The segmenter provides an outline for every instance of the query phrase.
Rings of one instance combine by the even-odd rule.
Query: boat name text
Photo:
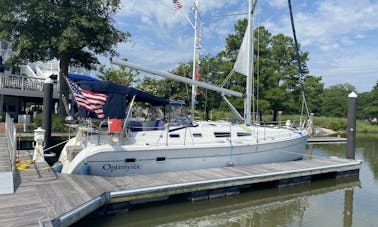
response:
[[[103,170],[112,172],[115,171],[125,170],[136,169],[141,169],[141,166],[137,164],[129,165],[113,164],[104,164],[103,166]]]

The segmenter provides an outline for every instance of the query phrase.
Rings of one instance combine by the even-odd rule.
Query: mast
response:
[[[248,25],[249,31],[245,31],[249,33],[249,38],[247,44],[247,51],[248,49],[247,56],[248,61],[247,64],[247,71],[246,98],[245,103],[246,101],[245,108],[245,124],[247,125],[251,125],[251,102],[252,98],[253,78],[253,29],[253,13],[254,7],[257,1],[258,0],[250,0],[249,4],[248,15]]]
[[[198,16],[198,8],[199,0],[195,0],[194,3],[194,28],[193,26],[194,32],[193,51],[193,65],[192,80],[195,81],[196,79],[196,56],[197,40],[197,36]],[[191,107],[192,114],[191,115],[191,121],[194,121],[195,105],[196,100],[197,86],[193,84],[192,87]]]

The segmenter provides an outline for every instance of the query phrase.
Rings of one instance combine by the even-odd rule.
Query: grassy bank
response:
[[[347,118],[328,117],[320,116],[314,116],[313,121],[315,127],[331,129],[338,132],[345,132],[347,128]],[[357,120],[356,125],[357,123],[357,132],[362,133],[378,133],[378,125],[370,123],[371,122],[361,120]],[[212,111],[212,114],[209,116],[214,120],[229,120],[234,121],[238,119],[231,113],[220,111]],[[283,115],[277,120],[284,124],[287,119],[293,121],[298,125],[300,121],[300,115]],[[272,122],[272,115],[264,115],[263,120],[268,122]],[[202,119],[205,119],[204,114],[201,114]],[[302,117],[302,122],[304,118],[306,117]]]
[[[347,128],[347,118],[326,117],[320,116],[316,117],[316,115],[313,119],[313,123],[315,127],[325,128],[340,132],[345,132]],[[357,132],[360,133],[378,133],[378,126],[377,124],[373,124],[367,121],[359,120],[357,120],[356,124]],[[297,121],[295,122],[299,122],[300,117],[298,116],[293,115],[289,115],[287,116],[283,116],[282,119],[293,119]]]
[[[313,122],[314,120],[314,126],[331,129],[337,131],[346,131],[347,127],[347,119],[345,118],[325,117],[314,117]],[[378,126],[377,124],[373,124],[367,121],[359,120],[357,120],[356,125],[356,129],[358,133],[378,133]]]

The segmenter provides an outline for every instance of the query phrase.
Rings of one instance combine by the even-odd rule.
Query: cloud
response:
[[[378,2],[371,3],[370,1],[335,0],[333,1],[316,1],[311,4],[304,4],[299,7],[293,7],[295,24],[298,35],[303,40],[305,40],[304,45],[316,45],[320,46],[324,45],[328,46],[345,45],[343,44],[350,45],[350,42],[343,42],[341,38],[354,33],[354,38],[360,33],[378,29],[378,23],[376,23],[376,18],[378,18]],[[291,34],[289,15],[281,15],[278,21],[276,19],[273,23],[271,18],[262,24],[267,24],[268,29],[274,33]]]
[[[378,2],[370,0],[335,0],[301,1],[292,1],[298,41],[301,43],[302,50],[309,51],[310,55],[309,67],[312,74],[322,76],[327,85],[349,80],[356,83],[361,87],[368,87],[357,80],[363,74],[369,82],[377,80],[376,60],[377,52],[371,47],[376,46],[378,31]],[[121,57],[126,57],[132,62],[165,71],[172,69],[179,63],[191,61],[193,56],[193,30],[185,17],[193,20],[191,11],[193,0],[180,0],[184,8],[177,11],[173,11],[171,0],[158,1],[154,0],[144,0],[143,2],[135,0],[122,0],[122,8],[116,19],[117,26],[122,30],[131,32],[131,43],[121,44],[119,50]],[[224,49],[226,36],[234,32],[234,24],[239,20],[247,16],[224,16],[228,14],[248,12],[248,1],[236,0],[221,1],[217,0],[201,0],[200,5],[200,16],[205,25],[202,30],[203,37],[201,43],[203,47],[200,54],[205,55],[209,53],[213,55]],[[292,37],[290,21],[287,5],[287,0],[272,0],[270,1],[259,1],[257,5],[257,13],[255,20],[257,25],[264,25],[272,34],[282,33]]]

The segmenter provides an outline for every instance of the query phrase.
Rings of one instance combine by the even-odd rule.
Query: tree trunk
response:
[[[205,116],[206,114],[205,118],[207,121],[210,120],[210,116],[209,112],[210,114],[210,109],[208,108],[206,108],[205,113],[206,113]]]
[[[277,122],[277,117],[278,111],[274,110],[273,113],[273,122]]]
[[[66,78],[68,74],[68,71],[69,61],[67,57],[62,57],[60,60],[60,73],[59,78],[60,96],[58,108],[58,115],[63,116],[63,117],[67,115],[62,99],[63,98],[62,95],[63,94],[67,102],[65,103],[69,103],[68,98],[69,100],[69,89],[67,85]]]

